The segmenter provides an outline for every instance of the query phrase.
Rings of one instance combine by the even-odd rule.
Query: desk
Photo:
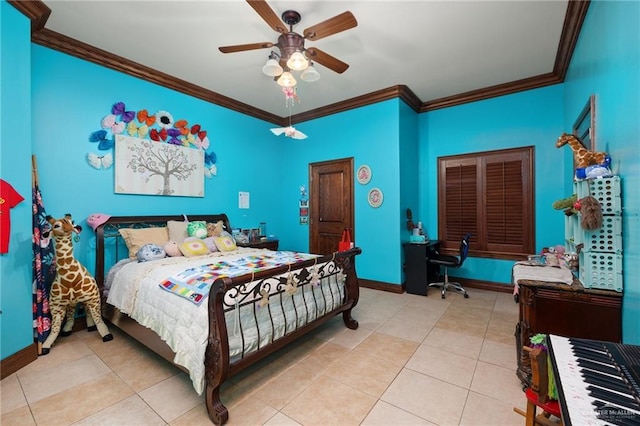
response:
[[[429,257],[435,254],[440,244],[440,240],[434,240],[424,243],[404,243],[405,263],[405,289],[407,293],[422,295],[427,295],[428,284],[437,281],[439,274],[439,268],[431,266],[428,261]]]
[[[576,278],[571,285],[542,281],[522,280],[517,281],[520,288],[519,301],[519,321],[516,326],[517,368],[517,375],[525,386],[529,384],[531,371],[528,353],[523,350],[522,346],[531,346],[530,337],[536,333],[554,334],[566,337],[573,337],[616,342],[620,342],[622,337],[622,322],[621,318],[622,302],[622,293],[610,290],[592,289],[584,288]]]

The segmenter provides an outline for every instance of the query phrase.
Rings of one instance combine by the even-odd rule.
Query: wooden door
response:
[[[344,229],[350,227],[352,240],[355,241],[353,197],[354,190],[353,183],[353,158],[342,159],[309,164],[310,197],[309,216],[309,252],[320,254],[329,254],[336,251]]]

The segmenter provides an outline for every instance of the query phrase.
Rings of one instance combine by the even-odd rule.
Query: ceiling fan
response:
[[[300,22],[302,16],[294,10],[288,10],[282,13],[282,20],[278,17],[265,0],[246,0],[249,4],[271,28],[280,33],[277,43],[266,42],[218,47],[222,53],[229,53],[275,47],[279,48],[279,63],[282,68],[289,69],[286,62],[297,52],[304,53],[308,60],[316,62],[338,73],[342,73],[348,69],[349,65],[317,48],[313,47],[305,48],[305,40],[315,41],[357,26],[357,21],[351,12],[344,12],[304,30],[302,35],[293,31],[293,26]]]

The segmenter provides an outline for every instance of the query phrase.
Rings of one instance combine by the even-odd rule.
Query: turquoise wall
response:
[[[100,212],[112,215],[189,214],[226,212],[233,227],[257,227],[262,220],[268,223],[269,232],[288,237],[280,231],[283,225],[278,210],[272,207],[281,205],[282,160],[283,144],[269,132],[269,124],[262,121],[76,58],[38,45],[33,45],[33,151],[38,159],[41,187],[47,212],[56,218],[69,212],[85,230],[75,248],[75,256],[93,271],[95,238],[86,224],[86,218],[92,213]],[[88,141],[89,133],[100,129],[101,118],[110,113],[111,105],[122,100],[130,110],[147,109],[151,114],[162,109],[171,113],[175,120],[184,118],[191,124],[200,124],[208,133],[212,149],[217,155],[218,176],[205,180],[205,197],[171,197],[119,194],[114,194],[114,168],[97,170],[88,165],[86,158],[88,152],[99,153],[96,144]],[[250,192],[250,209],[238,209],[238,191]]]
[[[415,225],[419,221],[423,221],[423,214],[420,210],[420,187],[427,182],[417,178],[419,175],[419,145],[420,141],[419,132],[419,116],[407,105],[401,101],[399,107],[400,125],[400,136],[399,140],[400,154],[400,202],[398,206],[400,218],[399,223],[400,241],[404,242],[408,241],[411,234],[406,227],[406,211],[409,207],[412,210],[413,218]]]
[[[365,163],[372,169],[372,180],[366,185],[354,184],[355,214],[355,244],[364,250],[358,258],[358,274],[360,278],[380,281],[393,284],[401,284],[401,247],[397,243],[400,239],[399,226],[400,217],[398,207],[400,198],[399,157],[399,123],[398,112],[400,100],[394,99],[388,101],[301,123],[295,127],[310,137],[302,141],[290,139],[282,142],[287,154],[283,166],[287,174],[282,184],[282,191],[287,194],[283,213],[292,233],[297,231],[296,239],[291,248],[297,250],[308,250],[308,226],[298,224],[298,187],[303,184],[309,187],[308,176],[308,164],[333,159],[354,157],[354,170]],[[384,202],[378,209],[368,206],[367,193],[374,187],[380,188],[384,195]],[[380,262],[381,257],[385,259],[386,263]]]
[[[70,212],[85,229],[75,249],[76,257],[93,270],[95,240],[84,219],[95,211],[117,215],[227,212],[234,227],[253,227],[266,220],[269,233],[279,236],[283,249],[308,250],[308,226],[298,224],[299,185],[308,185],[308,163],[353,156],[355,168],[367,163],[374,174],[368,186],[355,183],[356,244],[364,250],[357,263],[360,278],[400,285],[403,280],[401,242],[407,240],[405,208],[412,207],[415,219],[423,222],[430,237],[437,238],[437,160],[439,156],[533,145],[535,149],[536,248],[562,243],[564,218],[550,203],[569,194],[567,178],[571,173],[570,153],[554,148],[554,141],[562,131],[568,131],[590,93],[597,94],[598,148],[609,150],[624,181],[624,266],[625,270],[624,337],[626,343],[639,343],[640,284],[638,278],[639,202],[632,189],[639,187],[639,63],[638,52],[640,4],[636,2],[592,1],[565,83],[558,85],[417,115],[398,98],[302,123],[296,126],[310,137],[302,141],[271,136],[271,124],[30,43],[30,22],[4,0],[0,0],[1,36],[0,175],[28,199],[13,210],[11,253],[0,256],[1,360],[31,344],[31,267],[30,154],[37,155],[43,197],[48,213],[57,216]],[[205,198],[116,195],[113,190],[113,170],[95,170],[86,163],[87,152],[98,152],[88,138],[116,101],[122,101],[131,109],[164,110],[206,128],[218,158],[218,176],[205,181]],[[459,272],[459,276],[509,284],[512,261],[470,258]],[[367,204],[367,192],[375,186],[384,192],[384,204],[376,210]],[[251,193],[251,209],[238,210],[238,191]]]
[[[535,146],[535,226],[536,250],[549,245],[564,244],[564,214],[551,208],[552,202],[565,196],[562,184],[564,154],[555,147],[555,141],[563,129],[562,115],[563,107],[563,90],[561,84],[549,87],[433,111],[420,115],[420,210],[431,238],[436,238],[438,229],[437,216],[437,158],[443,156],[527,146]],[[457,276],[507,284],[511,283],[511,269],[514,261],[470,257],[455,274]]]
[[[11,210],[3,208],[2,214],[11,214],[11,227],[9,253],[0,255],[0,360],[32,344],[33,340],[32,315],[31,311],[32,297],[31,192],[31,113],[30,70],[31,66],[30,49],[30,21],[4,0],[0,2],[0,177],[13,186],[15,190],[26,199]]]
[[[56,217],[70,211],[81,225],[90,213],[101,212],[113,215],[134,215],[227,212],[234,227],[256,227],[262,221],[267,222],[268,233],[278,236],[282,249],[308,251],[308,226],[299,224],[298,206],[300,185],[308,186],[308,163],[354,156],[354,165],[369,164],[373,171],[373,179],[367,187],[355,184],[356,239],[364,253],[359,258],[360,277],[397,284],[401,283],[401,252],[399,247],[390,252],[378,244],[379,228],[388,223],[399,223],[398,107],[401,102],[397,99],[302,123],[297,127],[310,137],[304,141],[273,136],[269,130],[272,124],[207,103],[41,46],[33,45],[33,93],[33,149],[38,158],[43,196],[48,213]],[[147,196],[114,194],[114,169],[95,170],[86,163],[86,152],[98,152],[95,143],[88,142],[88,134],[100,128],[100,122],[116,101],[124,101],[128,109],[167,110],[175,119],[184,118],[206,129],[218,158],[218,176],[205,180],[205,198]],[[84,232],[75,247],[75,256],[93,271],[95,240],[89,232]],[[385,202],[379,209],[372,209],[366,202],[367,191],[375,185],[384,192]],[[238,191],[250,191],[251,208],[245,211],[238,208]],[[399,241],[398,226],[385,231],[389,241]],[[392,257],[386,268],[375,260],[385,254]],[[66,132],[54,132],[63,122]],[[356,123],[371,121],[364,129]]]
[[[623,280],[624,288],[623,311],[623,342],[631,344],[640,344],[640,254],[640,198],[637,191],[640,186],[640,1],[591,1],[564,85],[565,92],[564,127],[568,132],[591,94],[596,94],[596,149],[609,152],[612,158],[614,173],[619,174],[622,180],[623,224]],[[565,168],[572,169],[570,156],[566,161]]]

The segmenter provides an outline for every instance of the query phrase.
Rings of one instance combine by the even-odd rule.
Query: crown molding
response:
[[[191,83],[95,47],[45,28],[32,33],[32,42],[124,73],[162,86],[214,104],[270,122],[280,122],[280,117]]]
[[[291,116],[291,123],[299,123],[353,109],[390,99],[399,98],[418,113],[454,106],[547,86],[563,82],[591,0],[569,0],[555,62],[553,72],[498,85],[479,89],[443,98],[423,102],[405,85],[398,85],[355,97]],[[51,11],[41,0],[25,1],[7,0],[15,7],[31,20],[32,42],[36,43],[165,87],[226,108],[281,126],[287,126],[290,118],[278,116],[143,65],[55,32],[44,28]]]
[[[553,73],[560,78],[561,81],[564,81],[582,26],[590,4],[590,0],[569,0],[557,53]]]
[[[46,4],[39,0],[30,1],[8,0],[8,3],[12,5],[31,21],[31,33],[43,29],[51,13],[51,9]]]

